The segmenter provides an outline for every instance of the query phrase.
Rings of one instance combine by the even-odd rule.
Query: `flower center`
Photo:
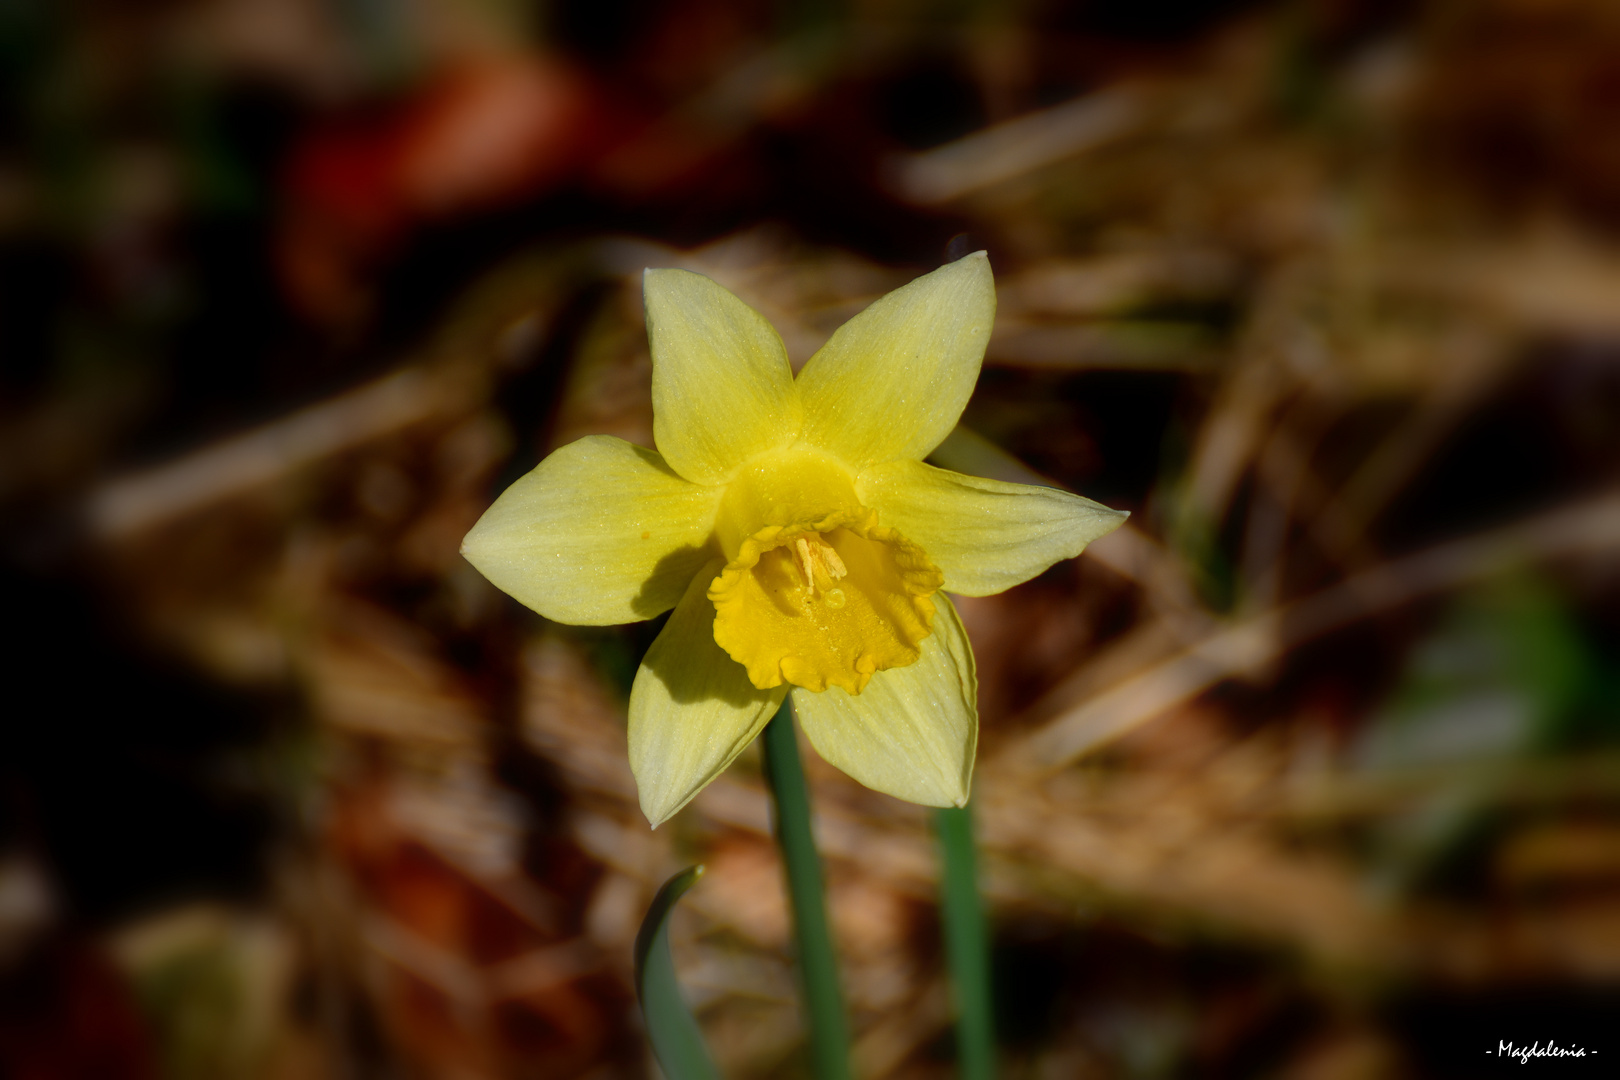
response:
[[[794,547],[808,600],[815,600],[819,589],[821,601],[834,610],[843,608],[848,600],[842,589],[834,587],[834,582],[847,576],[847,568],[837,551],[817,533],[812,537],[800,536],[795,539]]]
[[[944,579],[922,549],[892,529],[879,525],[874,512],[860,505],[846,471],[837,462],[809,452],[787,451],[750,464],[730,485],[716,529],[729,562],[707,592],[716,609],[715,640],[732,658],[746,667],[751,683],[764,690],[786,682],[818,692],[834,685],[859,694],[875,672],[916,662],[920,643],[930,634],[934,608],[930,597]]]

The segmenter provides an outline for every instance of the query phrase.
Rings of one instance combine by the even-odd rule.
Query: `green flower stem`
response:
[[[947,959],[955,1004],[959,1076],[964,1080],[991,1080],[995,1073],[995,1041],[991,995],[989,953],[985,921],[978,890],[975,850],[971,814],[967,808],[947,808],[936,811],[936,826],[942,850],[942,913]]]
[[[764,771],[776,806],[775,831],[784,862],[794,918],[799,966],[808,1022],[813,1071],[818,1080],[848,1080],[852,1076],[849,1061],[849,1039],[834,949],[825,908],[821,865],[812,834],[808,793],[797,744],[789,696],[763,732]]]

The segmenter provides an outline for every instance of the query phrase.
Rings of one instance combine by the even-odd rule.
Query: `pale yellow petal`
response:
[[[715,553],[710,544],[715,513],[723,490],[695,485],[675,474],[656,453],[609,436],[591,436],[562,447],[504,492],[466,536],[462,554],[493,584],[547,618],[570,624],[599,625],[645,620],[674,606],[695,574]]]
[[[944,589],[958,594],[977,596],[997,593],[1029,579],[1059,561],[1079,555],[1086,545],[1116,528],[1129,514],[1057,489],[972,477],[907,460],[890,462],[867,469],[856,480],[860,501],[876,510],[880,520],[920,546],[945,575]]]
[[[835,454],[857,470],[875,462],[925,456],[951,431],[973,391],[994,317],[995,292],[987,255],[981,251],[945,266],[885,296],[840,327],[800,373],[798,384],[804,407],[804,440]]]
[[[629,708],[629,756],[644,814],[654,827],[671,817],[731,763],[765,726],[782,702],[787,686],[758,691],[750,682],[744,669],[715,644],[713,637],[714,609],[705,592],[723,564],[717,559],[699,572],[643,660],[633,685]]]
[[[680,269],[646,270],[644,281],[646,320],[653,364],[654,437],[658,448],[674,471],[694,482],[712,484],[728,481],[742,462],[757,454],[795,441],[802,420],[798,394],[783,343],[774,328],[758,313],[707,277]]]
[[[814,748],[824,759],[868,787],[911,802],[934,806],[962,806],[968,798],[977,740],[976,677],[971,649],[957,613],[947,597],[936,592],[934,631],[922,644],[920,659],[914,664],[877,673],[858,696],[833,687],[819,693],[795,689],[793,701],[801,725]]]

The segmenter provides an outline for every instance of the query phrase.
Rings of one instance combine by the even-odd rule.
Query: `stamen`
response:
[[[814,595],[815,587],[811,550],[806,539],[802,536],[796,539],[795,544],[805,584]]]
[[[835,549],[818,536],[811,537],[801,536],[793,541],[798,565],[806,588],[813,599],[819,590],[832,608],[843,607],[844,595],[841,590],[831,589],[831,583],[848,575],[847,567]]]

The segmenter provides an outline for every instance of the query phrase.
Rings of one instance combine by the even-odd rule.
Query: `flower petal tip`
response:
[[[987,279],[992,275],[987,250],[982,249],[961,257],[953,262],[945,264],[946,267],[959,266],[968,271],[977,274],[983,274]]]
[[[662,289],[675,283],[673,279],[683,275],[701,276],[688,271],[677,268],[662,268],[648,267],[643,270],[643,292],[644,302],[650,290],[655,289]]]
[[[667,796],[669,792],[653,788],[644,790],[639,806],[653,831],[671,819],[688,805],[697,796],[699,789],[687,791],[685,797],[673,802],[670,798],[651,799],[649,795]]]
[[[670,820],[692,802],[712,777],[690,780],[678,787],[662,782],[662,777],[644,777],[637,775],[637,782],[640,809],[653,831]],[[636,763],[632,761],[632,772]]]

